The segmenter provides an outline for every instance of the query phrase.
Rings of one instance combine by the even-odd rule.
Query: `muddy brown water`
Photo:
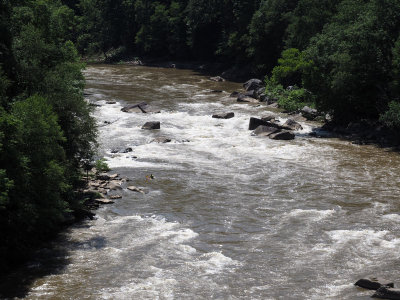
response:
[[[239,104],[229,97],[231,91],[241,89],[239,84],[230,82],[216,83],[193,71],[116,65],[93,65],[85,70],[87,99],[101,105],[94,112],[99,124],[100,154],[105,156],[114,171],[133,180],[129,183],[147,190],[145,195],[122,190],[123,198],[97,211],[97,219],[72,227],[48,248],[38,252],[38,258],[27,264],[23,272],[35,274],[24,296],[28,299],[369,299],[372,293],[352,286],[357,279],[370,275],[378,275],[392,280],[400,287],[400,200],[400,154],[370,146],[359,146],[333,138],[313,138],[306,136],[317,124],[302,123],[304,129],[297,133],[294,141],[278,141],[252,136],[247,129],[249,117],[276,114],[283,122],[287,117],[262,106]],[[158,114],[124,113],[120,111],[122,106],[143,101],[162,112]],[[140,128],[146,121],[161,121],[161,130],[145,131]],[[228,120],[211,119],[212,113],[235,112],[235,117]],[[151,142],[157,136],[167,136],[172,142],[165,144]],[[129,147],[134,151],[127,153],[110,153]],[[104,104],[112,99],[117,104]],[[211,90],[223,90],[217,94]],[[152,173],[154,180],[147,179]]]

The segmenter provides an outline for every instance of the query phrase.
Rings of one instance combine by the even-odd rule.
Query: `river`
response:
[[[241,104],[229,97],[230,92],[242,89],[240,84],[229,82],[213,82],[195,71],[118,65],[92,65],[85,70],[88,99],[101,105],[94,113],[99,125],[100,154],[105,156],[112,171],[132,179],[130,183],[144,189],[146,194],[122,191],[123,198],[97,210],[97,219],[74,226],[63,233],[51,247],[39,251],[38,258],[28,264],[27,269],[37,273],[51,262],[52,271],[33,279],[26,294],[26,299],[368,299],[373,292],[356,288],[353,282],[365,276],[378,275],[400,283],[400,183],[400,157],[398,153],[372,146],[360,146],[334,138],[313,138],[306,135],[319,124],[305,122],[293,141],[279,141],[253,136],[247,128],[250,116],[258,117],[275,114],[283,121],[288,117],[254,104]],[[121,113],[122,106],[143,101],[162,112],[157,114]],[[142,130],[141,126],[148,121],[161,121],[161,129],[154,131]],[[212,119],[212,113],[235,112],[235,117],[227,120]],[[169,144],[150,142],[159,135],[172,139]],[[115,149],[124,149],[129,147],[134,151],[127,153],[110,153]],[[211,90],[224,90],[218,94]]]

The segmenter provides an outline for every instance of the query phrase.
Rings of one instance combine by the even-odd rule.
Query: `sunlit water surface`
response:
[[[359,146],[332,138],[313,138],[306,136],[317,124],[305,123],[294,141],[276,141],[261,137],[255,137],[247,130],[249,118],[278,113],[270,111],[264,106],[240,104],[228,96],[230,92],[242,88],[239,84],[230,82],[216,83],[193,71],[144,67],[96,65],[86,69],[88,100],[101,105],[93,112],[99,123],[101,150],[114,171],[133,180],[128,183],[146,189],[146,195],[122,190],[123,198],[97,211],[97,219],[72,228],[61,236],[51,250],[45,248],[37,262],[32,262],[30,268],[41,268],[47,259],[60,259],[59,269],[33,281],[27,299],[368,299],[372,292],[354,288],[353,283],[359,278],[370,275],[379,275],[400,283],[400,230],[399,199],[400,158],[398,154],[371,146]],[[158,114],[126,113],[120,111],[124,105],[143,101],[162,112]],[[148,121],[161,121],[161,131],[142,131],[141,126]],[[212,119],[212,113],[234,111],[235,117],[228,120]],[[151,142],[157,135],[172,138],[172,143],[160,144]],[[133,152],[112,154],[110,150],[132,148]],[[55,257],[55,249],[65,249],[64,257]],[[145,180],[152,173],[156,179]],[[117,104],[105,104],[113,99]],[[283,122],[287,116],[278,115]]]

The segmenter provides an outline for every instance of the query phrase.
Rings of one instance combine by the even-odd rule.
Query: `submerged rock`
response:
[[[160,129],[160,122],[158,121],[153,121],[149,122],[146,122],[142,127],[142,129],[149,130]]]
[[[295,136],[292,132],[283,130],[285,131],[280,131],[276,133],[269,135],[270,138],[276,140],[292,140],[296,137]]]
[[[160,143],[167,143],[171,142],[171,139],[167,137],[161,136],[162,137],[158,137],[152,140],[151,142]]]
[[[223,119],[229,119],[234,117],[234,113],[232,112],[228,112],[230,113],[216,114],[212,115],[212,118]]]
[[[257,103],[260,102],[256,99],[249,97],[244,96],[240,96],[237,98],[237,102],[253,103]]]
[[[280,130],[276,128],[268,126],[260,125],[255,129],[253,133],[254,135],[263,136],[268,136]]]
[[[126,106],[121,109],[121,111],[129,113],[134,112],[138,112],[138,113],[142,112],[143,113],[147,113],[147,111],[145,110],[148,105],[146,102],[142,102],[140,103]]]
[[[368,289],[372,290],[376,290],[383,286],[390,287],[394,287],[394,286],[393,282],[381,278],[377,278],[373,277],[374,278],[362,279],[358,280],[355,284],[357,286]]]
[[[380,287],[372,296],[372,298],[389,299],[400,300],[400,289],[396,289],[387,287]]]
[[[126,188],[128,189],[128,190],[141,193],[144,194],[146,193],[141,189],[135,186],[130,186]]]
[[[253,130],[257,128],[258,126],[262,125],[270,127],[280,128],[280,125],[273,122],[272,121],[273,118],[269,119],[271,121],[265,121],[264,119],[260,119],[252,117],[251,116],[249,123],[249,130]],[[268,118],[270,117],[265,117]]]
[[[226,80],[220,76],[216,76],[214,77],[210,77],[211,82],[212,81],[219,82],[223,82]]]

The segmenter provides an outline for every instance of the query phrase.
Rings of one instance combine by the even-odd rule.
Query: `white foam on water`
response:
[[[172,278],[167,278],[162,275],[162,271],[159,271],[152,277],[147,278],[143,280],[136,280],[119,288],[105,288],[101,290],[101,299],[167,299],[174,299],[174,295],[173,291],[178,282]]]
[[[322,220],[333,215],[336,211],[334,209],[328,210],[320,210],[312,209],[308,210],[300,209],[295,209],[287,213],[285,213],[286,217],[298,219],[299,218],[308,220],[313,222],[317,222]]]
[[[327,260],[329,256],[336,255],[340,255],[348,258],[345,263],[347,268],[351,268],[355,270],[359,270],[366,266],[373,264],[377,261],[391,259],[400,259],[400,253],[392,251],[400,246],[400,239],[393,236],[391,232],[387,230],[380,230],[376,231],[371,229],[366,229],[362,230],[336,230],[327,232],[327,234],[331,240],[332,243],[322,244],[318,244],[312,250],[321,253],[323,252]]]
[[[201,273],[208,274],[216,274],[221,272],[225,268],[229,266],[236,266],[240,263],[226,256],[219,252],[212,252],[202,255],[197,261],[193,261],[186,263],[191,266],[198,268]]]
[[[211,118],[211,114],[220,111],[228,111],[235,108],[235,104],[227,106],[219,102],[209,103],[179,103],[178,107],[184,111],[163,111],[159,114],[122,113],[120,104],[106,105],[97,110],[97,117],[101,120],[109,120],[115,122],[100,128],[102,143],[106,145],[111,141],[118,141],[133,149],[133,154],[120,155],[108,153],[108,164],[113,167],[180,169],[183,164],[201,168],[209,166],[211,172],[220,172],[241,176],[234,168],[245,168],[258,162],[264,165],[270,162],[280,160],[292,161],[309,167],[316,166],[328,169],[333,161],[328,159],[323,162],[310,152],[307,146],[299,141],[284,142],[251,136],[251,131],[247,130],[250,114],[245,110],[235,111],[236,116],[232,119],[222,120]],[[156,120],[161,122],[161,130],[151,132],[141,129],[142,124],[150,120]],[[153,137],[162,135],[172,139],[171,143],[163,144],[151,143]],[[311,131],[311,126],[304,124],[304,128],[299,134]],[[252,180],[251,176],[243,175],[243,181]],[[187,139],[190,143],[180,143]],[[333,151],[328,146],[327,151]],[[131,157],[137,156],[138,160]],[[281,118],[282,123],[286,120]]]
[[[345,291],[351,292],[354,288],[354,284],[352,283],[344,283],[343,280],[335,280],[335,281],[323,285],[317,288],[312,288],[309,292],[309,299],[317,300],[324,299],[343,299],[341,298],[337,298],[344,294]],[[369,291],[368,296],[370,296],[370,292]],[[366,291],[363,293],[366,294]]]
[[[400,214],[386,214],[381,217],[384,221],[388,221],[398,223],[400,223]]]

